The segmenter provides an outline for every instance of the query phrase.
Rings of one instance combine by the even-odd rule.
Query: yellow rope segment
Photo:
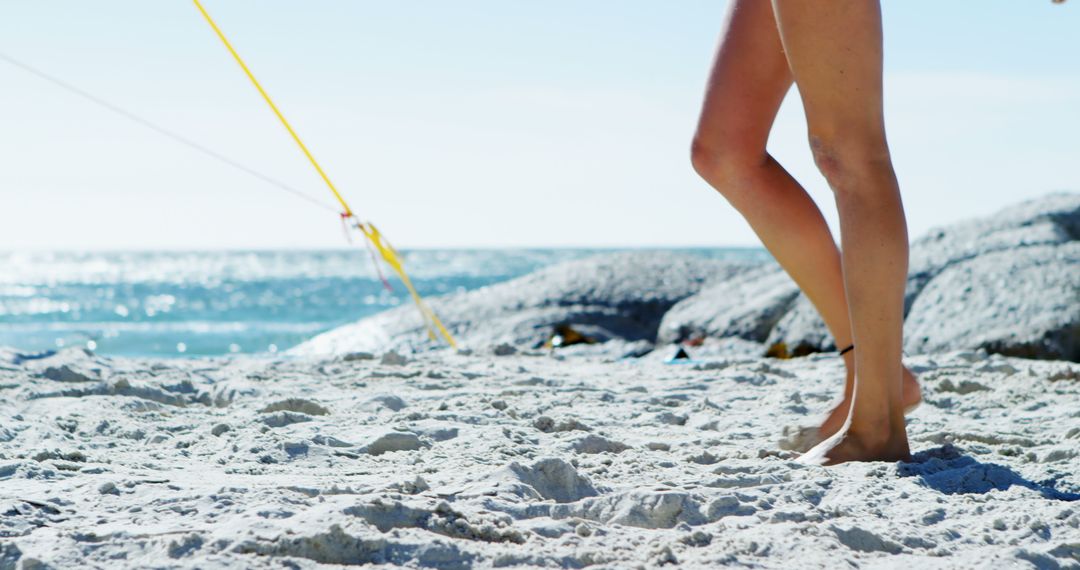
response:
[[[441,321],[435,313],[418,294],[405,271],[396,251],[373,224],[369,223],[357,226],[376,248],[405,285],[421,312],[422,316],[434,326],[447,341],[450,346],[456,348],[456,343]],[[428,330],[429,336],[432,340],[436,340],[434,332],[429,325]]]
[[[437,329],[450,346],[456,348],[456,342],[434,312],[424,301],[415,289],[404,268],[400,257],[378,230],[370,223],[365,224],[357,222],[357,227],[374,246],[386,262],[403,282],[420,311],[422,319],[431,339],[436,339],[433,328]],[[342,217],[355,219],[353,212],[314,157],[236,51],[206,10],[198,0],[192,0],[207,22],[294,140],[343,208]]]

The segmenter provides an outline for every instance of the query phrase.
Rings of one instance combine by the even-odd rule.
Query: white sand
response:
[[[466,568],[504,566],[630,568],[677,562],[691,568],[729,564],[759,567],[1077,568],[1080,559],[1080,364],[1016,359],[957,352],[907,359],[924,384],[926,401],[908,420],[915,461],[909,464],[850,464],[831,468],[801,466],[776,445],[785,426],[811,425],[827,409],[843,382],[842,361],[830,354],[792,360],[720,359],[705,365],[664,365],[656,359],[613,361],[594,356],[428,354],[401,365],[370,360],[121,360],[70,352],[15,365],[9,352],[0,365],[0,568],[232,567],[307,568],[376,562],[406,567]]]

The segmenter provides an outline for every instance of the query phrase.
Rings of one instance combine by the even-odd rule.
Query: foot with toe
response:
[[[910,452],[906,434],[905,414],[921,403],[921,390],[915,376],[906,366],[902,366],[901,389],[899,394],[892,396],[880,385],[867,385],[865,395],[855,400],[856,386],[854,377],[849,374],[845,388],[845,398],[830,414],[818,431],[821,441],[805,452],[798,460],[803,463],[821,465],[832,465],[852,461],[901,461],[910,460]],[[852,362],[848,361],[848,369],[853,370]],[[853,345],[840,353],[852,350]]]
[[[843,400],[834,407],[821,425],[817,429],[818,442],[838,432],[846,421],[851,404],[851,390],[846,388]],[[907,414],[914,410],[922,402],[921,388],[915,376],[905,365],[902,370],[903,377],[902,398],[903,412]],[[847,384],[848,388],[853,385],[853,376],[849,373]]]
[[[841,429],[812,448],[797,459],[800,463],[829,466],[852,461],[908,461],[911,457],[902,415],[898,414],[895,418],[886,413],[883,422],[880,415],[869,421],[862,421],[862,417],[853,417],[851,421],[844,424]],[[857,413],[853,416],[865,415]]]
[[[832,409],[819,427],[801,427],[789,434],[785,429],[785,439],[780,443],[781,448],[796,451],[805,452],[821,443],[840,431],[846,422],[850,410],[852,389],[854,385],[853,365],[849,362],[844,395],[843,399]],[[907,366],[902,366],[902,404],[904,414],[910,413],[922,402],[921,387],[913,373]],[[852,345],[841,351],[841,355],[852,350],[854,346]]]

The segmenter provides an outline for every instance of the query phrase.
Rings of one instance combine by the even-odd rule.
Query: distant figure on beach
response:
[[[701,115],[692,146],[693,168],[744,216],[760,239],[817,308],[841,352],[847,371],[844,397],[817,430],[817,443],[800,458],[811,463],[833,464],[851,461],[896,461],[910,458],[904,415],[921,401],[919,384],[902,361],[903,302],[908,266],[908,236],[905,214],[886,139],[882,103],[882,24],[879,0],[834,0],[813,3],[802,0],[732,0],[709,80]],[[841,254],[818,207],[799,184],[766,150],[766,141],[781,103],[793,83],[797,85],[805,109],[810,145],[816,164],[832,188],[840,220]]]

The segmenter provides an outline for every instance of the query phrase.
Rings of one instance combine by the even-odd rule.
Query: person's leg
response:
[[[806,294],[823,319],[839,348],[849,345],[852,338],[839,252],[826,222],[814,201],[766,150],[768,136],[781,103],[793,80],[782,46],[771,3],[761,0],[732,0],[713,66],[692,150],[692,162],[697,172],[739,211],[771,254]],[[842,355],[848,372],[843,399],[832,411],[818,431],[820,437],[828,437],[841,428],[847,416],[854,379],[854,351]],[[905,406],[919,401],[919,389],[914,377],[905,369]]]
[[[816,204],[805,191],[766,150],[766,143],[778,109],[793,80],[781,45],[771,4],[760,0],[733,0],[709,80],[702,111],[692,147],[692,162],[697,172],[745,218],[764,245],[803,290],[819,310],[839,346],[846,346],[851,340],[841,274],[840,256],[826,222]]]
[[[882,32],[879,0],[773,0],[774,11],[787,58],[804,104],[810,141],[816,162],[833,190],[840,218],[844,281],[854,341],[855,384],[850,413],[842,430],[803,455],[806,461],[830,464],[854,460],[899,460],[909,457],[902,403],[902,350],[903,298],[908,266],[908,236],[902,202],[885,135],[882,102]]]

